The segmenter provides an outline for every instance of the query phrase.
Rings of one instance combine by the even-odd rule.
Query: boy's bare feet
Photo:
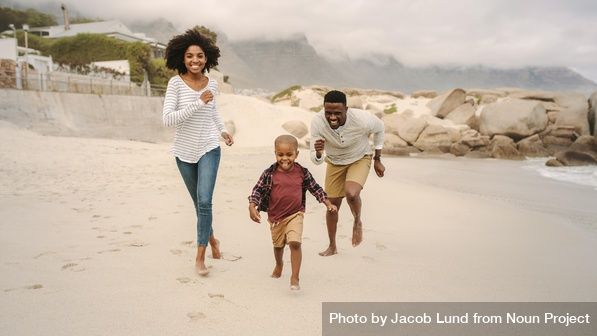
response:
[[[297,278],[292,278],[291,276],[290,285],[290,289],[293,290],[300,290],[299,281],[299,279]]]
[[[282,273],[283,267],[282,265],[276,265],[271,275],[272,278],[280,278]]]
[[[219,250],[220,245],[220,241],[218,239],[214,239],[214,243],[210,243],[212,254],[212,258],[215,259],[221,259],[222,257],[220,249]]]
[[[362,223],[360,220],[359,222],[354,224],[353,228],[352,241],[352,246],[355,247],[359,245],[362,241]]]
[[[198,275],[202,276],[206,276],[209,274],[209,270],[205,265],[204,263],[200,263],[198,260],[195,265],[195,268]]]
[[[325,250],[324,251],[317,253],[321,256],[329,256],[337,254],[337,250],[335,246],[330,246]]]

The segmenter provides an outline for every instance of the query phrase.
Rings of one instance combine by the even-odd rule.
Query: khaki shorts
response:
[[[291,242],[296,242],[301,243],[302,239],[303,223],[304,213],[300,211],[283,219],[275,224],[268,221],[270,225],[272,240],[274,247],[284,247],[286,243]]]
[[[363,188],[367,178],[371,167],[372,155],[365,155],[364,157],[348,165],[335,165],[328,162],[327,164],[325,182],[325,190],[329,198],[339,198],[345,196],[345,181],[352,181],[360,184]]]

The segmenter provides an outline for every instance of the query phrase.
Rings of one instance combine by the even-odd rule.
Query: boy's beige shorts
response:
[[[286,243],[291,242],[296,242],[301,243],[302,239],[303,223],[304,213],[300,211],[287,217],[276,223],[272,223],[268,221],[270,225],[272,240],[274,247],[284,247]]]

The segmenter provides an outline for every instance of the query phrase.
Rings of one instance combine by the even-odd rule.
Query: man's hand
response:
[[[256,204],[250,203],[249,206],[249,213],[250,217],[254,222],[259,223],[261,219],[260,214],[255,205]]]
[[[380,160],[374,160],[374,169],[378,177],[383,177],[385,172],[385,167],[381,162]]]
[[[325,139],[321,138],[319,139],[317,139],[314,144],[314,147],[316,151],[316,155],[318,159],[320,159],[325,146]]]
[[[232,135],[226,132],[222,132],[221,135],[224,140],[226,145],[231,146],[234,142]]]

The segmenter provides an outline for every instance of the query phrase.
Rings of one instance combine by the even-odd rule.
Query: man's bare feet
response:
[[[362,241],[362,224],[359,220],[359,223],[355,223],[355,224],[353,227],[352,242],[352,246],[355,247],[359,245]]]
[[[290,289],[293,290],[300,290],[299,279],[297,278],[292,278],[291,276],[290,285]]]
[[[276,265],[271,275],[272,278],[280,278],[282,273],[283,267],[282,265]]]
[[[337,254],[337,250],[335,246],[330,246],[325,250],[324,251],[317,253],[321,256],[329,256]]]
[[[212,258],[215,259],[221,259],[222,257],[220,249],[220,241],[217,239],[214,240],[216,241],[212,244],[210,244],[212,253]]]

